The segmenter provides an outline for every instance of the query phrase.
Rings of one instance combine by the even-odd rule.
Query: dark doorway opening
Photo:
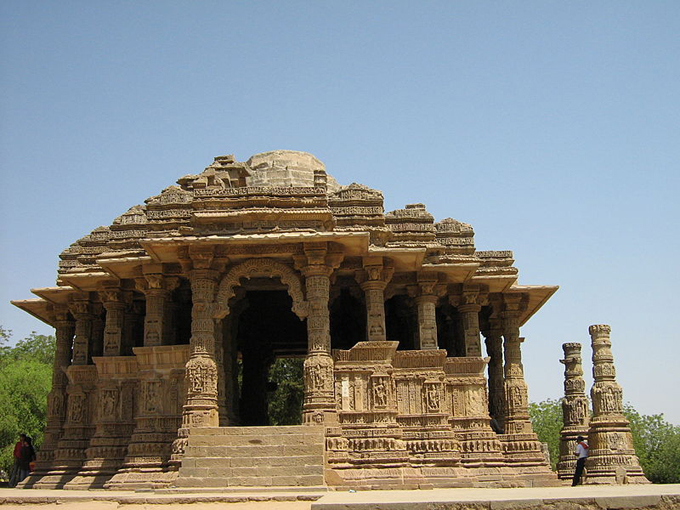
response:
[[[239,394],[239,413],[241,426],[266,426],[272,423],[269,410],[271,400],[277,397],[278,382],[270,379],[270,372],[276,359],[303,358],[307,351],[307,340],[306,323],[298,318],[292,311],[292,300],[285,290],[246,290],[244,298],[245,306],[238,319],[237,334],[237,348],[240,361]],[[282,378],[281,371],[289,367],[292,371],[285,380],[297,377],[295,362],[276,366],[277,377]],[[301,379],[296,387],[302,387]]]

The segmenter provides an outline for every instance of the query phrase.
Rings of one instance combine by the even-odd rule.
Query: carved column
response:
[[[364,292],[366,304],[367,322],[367,340],[372,341],[386,341],[385,308],[384,291],[394,272],[394,268],[387,264],[384,264],[382,257],[364,257],[364,269],[357,271],[356,278]]]
[[[47,423],[43,442],[37,456],[38,460],[35,474],[44,474],[54,457],[54,452],[61,436],[66,414],[67,390],[68,380],[65,373],[66,368],[70,365],[72,346],[75,328],[75,323],[69,314],[66,305],[55,305],[54,310],[56,341],[56,348],[53,368],[52,387],[48,395]]]
[[[70,303],[70,309],[72,314],[75,318],[75,337],[73,342],[72,365],[84,365],[88,364],[90,341],[92,333],[92,325],[93,319],[92,310],[92,306],[87,297],[83,296],[79,296]]]
[[[337,254],[329,254],[326,243],[309,243],[304,246],[305,257],[296,261],[304,274],[309,313],[307,318],[308,352],[304,365],[305,391],[303,409],[303,424],[328,424],[337,422],[333,376],[333,361],[331,357],[329,307],[330,276],[342,257]]]
[[[576,463],[574,452],[577,436],[587,437],[588,433],[589,414],[588,401],[585,392],[586,383],[583,377],[581,350],[581,343],[566,343],[562,345],[565,358],[559,361],[565,365],[564,376],[565,376],[564,387],[565,395],[562,401],[563,421],[563,426],[561,430],[560,449],[560,455],[557,467],[559,479],[571,480],[574,474]]]
[[[48,471],[36,481],[33,488],[61,488],[77,474],[85,459],[85,452],[94,431],[93,418],[95,407],[97,373],[94,365],[88,364],[88,353],[91,342],[93,315],[92,316],[92,304],[89,300],[89,294],[81,294],[73,297],[69,303],[69,310],[76,320],[73,347],[73,363],[65,370],[68,381],[66,388],[67,402],[62,433],[57,446],[54,450],[53,459]],[[70,334],[67,327],[65,331],[66,337]],[[62,350],[61,356],[66,356]],[[33,483],[29,478],[28,483]]]
[[[488,365],[489,403],[489,415],[496,420],[502,429],[505,411],[504,396],[504,382],[502,324],[502,319],[490,319],[488,326],[484,331],[486,349],[490,359]]]
[[[174,338],[169,338],[172,330],[168,327],[171,321],[170,311],[172,311],[171,292],[178,286],[179,280],[175,277],[167,277],[160,273],[148,273],[136,281],[136,287],[146,295],[146,305],[144,325],[144,346],[149,347],[161,345],[170,345],[174,344]]]
[[[417,306],[418,328],[418,335],[416,349],[423,350],[438,349],[436,314],[436,304],[439,298],[436,292],[437,289],[438,279],[436,274],[420,273],[418,276],[418,286],[409,288],[410,294],[415,294],[415,301]]]
[[[634,450],[629,424],[623,413],[622,387],[616,382],[616,375],[610,339],[611,328],[607,325],[592,325],[589,329],[592,346],[593,376],[594,382],[591,392],[593,415],[590,422],[589,439],[590,450],[586,465],[587,476],[584,483],[589,484],[643,483],[649,483],[643,473]]]
[[[126,306],[121,288],[111,287],[98,292],[106,312],[106,318],[104,330],[104,341],[103,356],[118,356],[122,355],[122,346],[124,325],[125,311]]]
[[[524,434],[533,432],[528,412],[528,397],[521,356],[521,343],[525,340],[520,337],[519,323],[521,300],[521,295],[505,295],[505,309],[502,313],[504,334],[504,354],[505,364],[504,368],[505,384],[505,405],[504,430],[506,434]]]
[[[517,294],[504,294],[504,309],[502,313],[504,334],[505,382],[505,399],[504,434],[502,438],[507,461],[519,463],[527,466],[532,465],[543,471],[545,475],[554,478],[531,424],[528,411],[528,403],[527,386],[525,381],[521,356],[521,343],[525,340],[519,336],[520,314],[526,303],[524,296]]]
[[[458,311],[462,317],[465,345],[465,357],[482,357],[480,336],[479,317],[479,312],[481,311],[480,298],[480,290],[479,286],[466,285],[463,289],[462,298],[462,302],[458,306]]]
[[[215,322],[213,318],[217,280],[220,273],[212,268],[215,257],[213,247],[197,247],[189,250],[192,269],[188,271],[192,294],[192,314],[190,348],[190,357],[186,364],[187,396],[182,415],[182,425],[178,432],[178,438],[173,442],[171,463],[177,468],[185,451],[190,428],[219,426],[218,395],[218,370],[215,358]]]
[[[212,316],[218,272],[210,269],[194,269],[190,274],[193,306],[190,344],[191,348],[191,355],[186,367],[188,384],[187,403],[184,408],[183,427],[218,426],[219,422],[217,400],[217,367],[215,359],[215,323]]]

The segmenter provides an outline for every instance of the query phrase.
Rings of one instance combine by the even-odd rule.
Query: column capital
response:
[[[384,259],[381,257],[363,257],[363,267],[355,271],[355,278],[363,290],[370,289],[377,289],[384,290],[394,274],[394,269],[393,262],[389,259]]]
[[[293,255],[294,265],[305,277],[312,276],[326,276],[330,277],[334,270],[339,267],[344,257],[344,253],[335,247],[331,246],[325,242],[317,242],[313,243],[303,243],[303,253]]]

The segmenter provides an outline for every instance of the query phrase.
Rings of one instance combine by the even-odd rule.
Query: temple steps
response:
[[[270,486],[282,487],[301,486],[311,487],[324,485],[324,459],[325,439],[323,427],[309,426],[282,426],[278,427],[223,427],[191,429],[176,485],[178,487],[225,487]]]

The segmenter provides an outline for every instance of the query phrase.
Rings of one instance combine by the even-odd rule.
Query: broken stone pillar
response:
[[[590,449],[586,465],[587,474],[584,483],[589,485],[627,483],[650,483],[645,477],[635,453],[629,424],[623,413],[623,405],[622,388],[617,383],[610,338],[611,327],[607,325],[592,325],[589,329],[591,339],[594,383],[591,392],[593,411],[588,437]]]
[[[578,436],[588,437],[589,409],[588,402],[585,392],[585,381],[583,377],[581,350],[581,343],[566,343],[562,345],[564,353],[564,359],[559,361],[565,365],[564,374],[565,378],[564,385],[565,395],[562,400],[563,426],[561,430],[560,449],[560,456],[557,465],[558,477],[563,480],[571,480],[574,474],[577,458],[574,453]]]
[[[367,320],[366,324],[367,332],[366,340],[373,341],[386,341],[386,334],[384,294],[385,289],[391,278],[394,271],[393,267],[383,263],[383,257],[364,257],[364,268],[357,272],[357,280],[364,292],[366,305]]]

